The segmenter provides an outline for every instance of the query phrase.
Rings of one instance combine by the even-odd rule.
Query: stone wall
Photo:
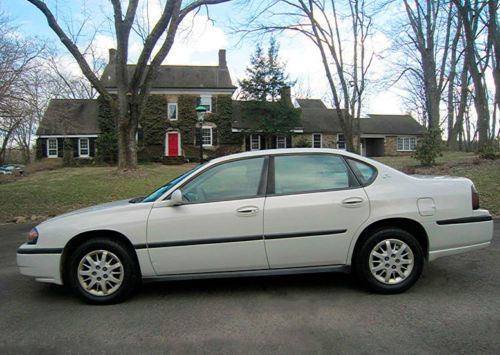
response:
[[[384,148],[385,156],[408,156],[412,154],[414,152],[408,151],[398,151],[397,148],[397,136],[387,136],[385,137]]]
[[[292,136],[292,147],[296,147],[305,141],[309,142],[308,143],[308,147],[312,147],[312,134],[310,133],[299,133],[301,134],[296,134]],[[322,136],[322,147],[325,148],[336,148],[337,138],[337,134],[327,134],[323,133]]]

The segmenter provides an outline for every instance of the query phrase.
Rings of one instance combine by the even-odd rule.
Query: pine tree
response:
[[[285,66],[279,59],[279,46],[274,38],[271,38],[267,51],[265,52],[260,44],[257,45],[255,50],[250,59],[250,64],[246,69],[246,78],[238,82],[242,91],[242,98],[248,101],[242,103],[242,115],[245,120],[257,120],[253,130],[247,133],[255,133],[266,137],[266,147],[272,146],[270,143],[273,136],[278,135],[290,136],[293,129],[299,125],[300,117],[300,111],[294,108],[288,100],[281,100],[281,92],[284,87],[288,87],[295,84],[289,80],[289,76],[285,72]]]
[[[269,43],[269,47],[266,54],[259,43],[256,48],[250,59],[250,65],[246,69],[246,78],[238,82],[242,90],[242,95],[245,100],[268,101],[277,101],[280,97],[280,93],[283,87],[292,86],[295,82],[289,81],[289,77],[285,72],[285,65],[281,63],[278,57],[279,53],[279,46],[275,39],[271,38]]]

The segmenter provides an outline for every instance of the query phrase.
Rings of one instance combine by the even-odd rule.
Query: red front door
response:
[[[171,132],[167,133],[167,156],[179,156],[179,133],[175,132]]]

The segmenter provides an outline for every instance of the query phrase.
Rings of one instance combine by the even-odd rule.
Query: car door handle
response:
[[[257,214],[259,210],[260,209],[256,206],[245,206],[238,208],[236,211],[239,216],[253,216]]]
[[[349,208],[354,208],[362,206],[364,199],[357,197],[351,197],[343,200],[342,203],[343,206]]]

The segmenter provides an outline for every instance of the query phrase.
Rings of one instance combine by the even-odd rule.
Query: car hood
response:
[[[117,208],[124,206],[129,205],[130,199],[121,200],[102,204],[101,204],[73,211],[63,214],[57,216],[49,219],[41,223],[42,224],[50,221],[54,221],[65,218],[99,211],[109,210]]]

